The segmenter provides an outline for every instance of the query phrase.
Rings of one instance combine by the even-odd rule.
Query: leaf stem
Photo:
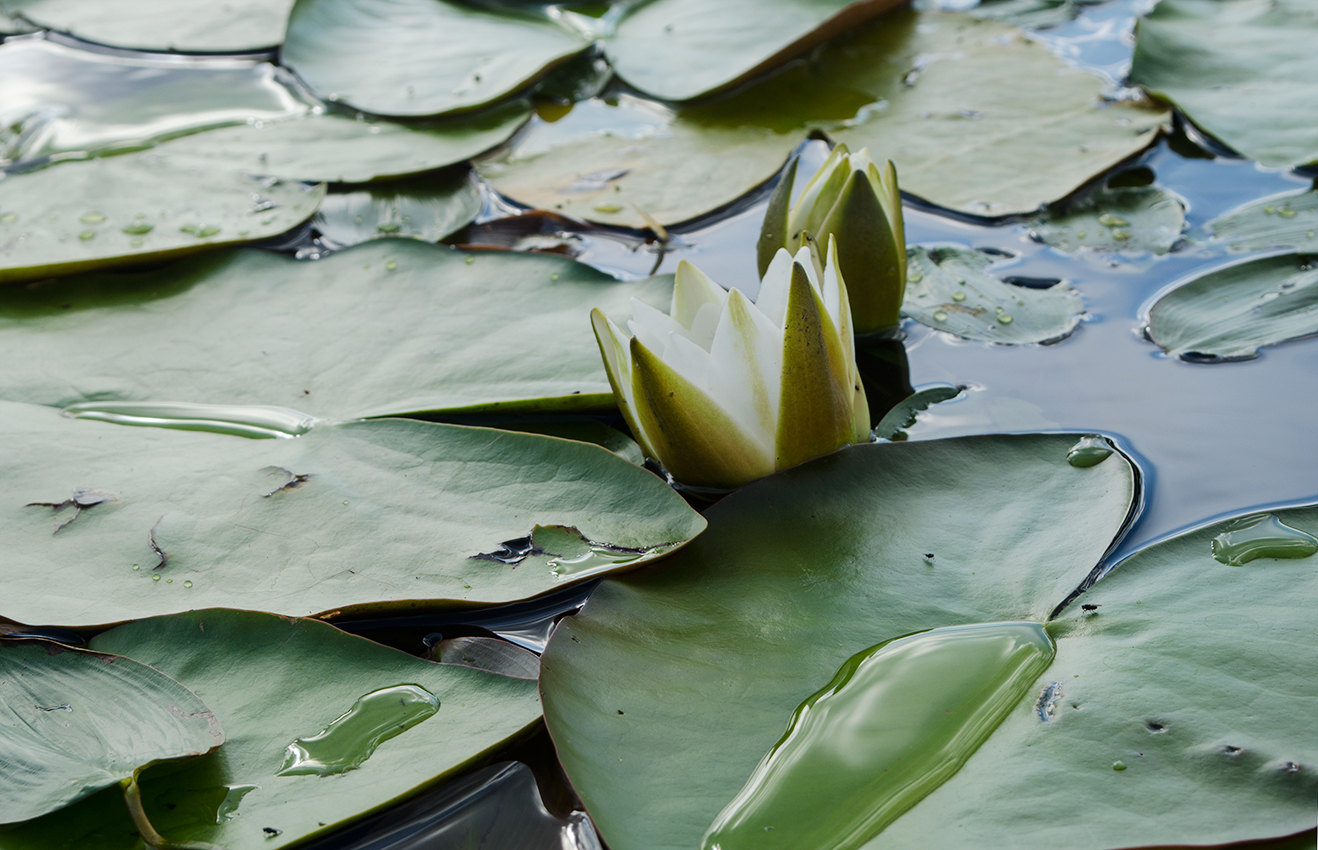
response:
[[[224,850],[226,849],[206,842],[176,842],[162,836],[151,823],[144,810],[140,790],[137,781],[139,771],[135,771],[132,776],[121,782],[127,807],[134,823],[146,844],[153,850]]]

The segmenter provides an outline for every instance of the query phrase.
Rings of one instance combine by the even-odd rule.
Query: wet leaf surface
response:
[[[1153,304],[1148,317],[1148,336],[1170,354],[1203,356],[1212,358],[1239,359],[1257,356],[1257,349],[1318,332],[1318,275],[1313,258],[1306,255],[1285,255],[1241,262],[1203,274],[1173,289]]]
[[[443,172],[392,183],[357,185],[330,192],[323,200],[313,220],[315,228],[334,244],[344,247],[379,238],[397,237],[436,242],[468,225],[482,209],[483,200],[478,183],[466,168],[451,172]]]
[[[1104,186],[1057,205],[1031,222],[1031,233],[1044,242],[1068,253],[1088,249],[1107,252],[1130,251],[1145,251],[1164,255],[1178,240],[1185,225],[1184,208],[1180,201],[1162,189],[1150,186],[1108,188]]]
[[[1007,344],[1020,344],[1050,342],[1066,337],[1076,329],[1084,312],[1080,293],[1063,282],[1045,289],[1030,288],[1007,283],[985,271],[996,260],[983,252],[959,248],[908,248],[908,280],[902,314],[931,327],[969,339]]]
[[[5,791],[0,800],[0,825],[24,821],[55,811],[132,776],[137,770],[155,762],[206,754],[226,740],[216,717],[197,695],[171,678],[143,664],[112,656],[69,649],[49,642],[0,640],[0,763],[5,779]]]
[[[1205,228],[1215,241],[1222,243],[1231,251],[1259,251],[1275,249],[1301,250],[1318,247],[1318,191],[1309,191],[1262,199],[1240,207],[1216,218],[1206,224]]]
[[[233,0],[220,4],[203,0],[135,0],[131,3],[106,3],[101,0],[0,0],[0,12],[17,15],[39,26],[69,33],[87,41],[118,47],[157,51],[172,50],[191,52],[242,52],[273,48],[283,42],[285,23],[293,0]]]
[[[313,263],[253,250],[217,252],[148,273],[74,276],[32,288],[0,290],[0,350],[43,368],[10,371],[0,381],[0,392],[6,399],[61,406],[90,401],[158,401],[282,406],[318,417],[345,418],[428,411],[507,412],[609,410],[613,400],[588,318],[592,306],[612,315],[629,315],[631,296],[664,307],[671,297],[671,277],[623,283],[582,264],[550,255],[461,252],[408,239],[366,243]]]
[[[443,600],[506,602],[542,594],[581,579],[645,563],[698,535],[705,522],[656,476],[596,446],[530,434],[402,420],[378,420],[316,427],[298,439],[247,440],[227,435],[129,427],[64,418],[48,407],[2,404],[5,438],[27,451],[7,458],[3,474],[12,500],[0,507],[0,526],[12,552],[0,570],[7,591],[0,613],[17,622],[90,626],[216,605],[307,615],[322,612],[380,614],[445,607]],[[117,495],[115,500],[90,507],[68,525],[42,503],[59,503],[81,485]],[[572,539],[547,536],[514,562],[475,557],[529,534],[535,526],[572,529]]]
[[[479,5],[437,0],[298,0],[293,7],[281,59],[324,98],[377,114],[407,116],[435,115],[483,106],[523,88],[550,67],[587,48],[588,40],[544,16],[536,5],[527,4],[520,12],[483,10]]]
[[[434,664],[344,633],[324,623],[243,611],[206,610],[131,623],[94,638],[93,645],[151,665],[207,694],[229,737],[223,748],[180,769],[166,764],[145,773],[141,784],[145,811],[157,830],[173,841],[204,841],[233,849],[281,847],[329,831],[442,780],[538,721],[540,710],[534,683],[457,666]],[[349,729],[342,717],[370,695],[399,689],[400,685],[431,694],[439,703],[435,713],[378,742],[357,767],[334,775],[279,775],[293,741],[309,738],[324,728]],[[333,751],[354,759],[366,753],[368,736],[355,735],[348,741],[333,741]],[[382,722],[404,707],[383,705],[365,720]]]
[[[1278,0],[1264,3],[1247,1],[1202,3],[1195,0],[1163,0],[1140,21],[1130,80],[1155,94],[1170,99],[1197,124],[1242,155],[1270,166],[1298,165],[1318,160],[1318,129],[1310,118],[1318,109],[1318,88],[1312,84],[1318,73],[1318,54],[1311,48],[1318,35],[1318,10],[1303,0]]]
[[[224,166],[181,167],[147,152],[58,164],[32,172],[4,176],[0,208],[0,283],[20,282],[93,269],[158,262],[214,248],[278,235],[311,218],[324,193],[324,187],[305,188],[297,183],[270,185]]]
[[[1137,494],[1134,471],[1121,454],[1090,468],[1071,467],[1066,457],[1078,434],[985,437],[853,447],[750,485],[708,510],[709,531],[661,568],[600,585],[581,614],[561,622],[541,663],[546,718],[566,771],[609,845],[618,850],[692,847],[782,733],[795,706],[823,686],[847,658],[868,646],[921,629],[1002,620],[1043,619],[1085,577],[1123,527]]]

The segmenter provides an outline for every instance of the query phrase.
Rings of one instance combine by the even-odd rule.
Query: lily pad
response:
[[[205,0],[135,0],[131,3],[107,3],[102,0],[0,0],[0,11],[20,17],[42,27],[68,33],[87,41],[137,50],[232,53],[272,48],[283,42],[285,26],[292,0],[229,0],[219,4]]]
[[[0,76],[6,80],[4,134],[0,136],[0,162],[38,162],[45,157],[69,158],[146,146],[151,142],[196,131],[253,121],[271,121],[307,113],[314,107],[284,83],[287,74],[270,63],[228,57],[179,63],[176,57],[110,55],[74,48],[43,39],[7,42],[0,51]]]
[[[506,602],[541,594],[605,572],[640,565],[678,548],[702,530],[705,522],[656,476],[597,446],[537,435],[405,420],[380,420],[316,426],[298,439],[248,440],[229,436],[68,419],[49,407],[2,403],[4,439],[26,448],[4,462],[8,502],[0,507],[0,526],[10,552],[0,570],[7,591],[0,614],[21,623],[88,626],[215,605],[252,608],[293,615],[391,612],[433,608],[445,600]]]
[[[1103,251],[1147,251],[1159,255],[1167,253],[1178,240],[1185,225],[1184,208],[1179,200],[1164,190],[1151,186],[1117,187],[1102,186],[1055,206],[1031,222],[1031,233],[1038,239],[1063,251],[1074,252],[1084,249]]]
[[[268,185],[240,172],[212,167],[181,167],[146,152],[60,164],[31,172],[4,176],[0,215],[0,283],[24,281],[87,270],[160,261],[221,246],[278,235],[311,218],[324,192],[323,185],[309,189],[298,184]]]
[[[732,94],[673,111],[629,97],[580,104],[558,121],[535,124],[510,147],[478,165],[483,175],[505,194],[526,204],[609,224],[646,228],[643,211],[665,225],[688,220],[731,202],[771,177],[807,133],[822,132],[855,150],[866,147],[896,162],[903,189],[936,204],[978,215],[1025,213],[1069,194],[1091,178],[1151,143],[1168,113],[1141,103],[1101,103],[1102,79],[1072,67],[1010,26],[960,15],[896,10],[837,38],[775,76]]]
[[[283,847],[329,831],[443,780],[539,721],[540,707],[533,682],[454,665],[435,664],[345,633],[323,623],[233,610],[206,610],[130,623],[93,639],[93,646],[149,664],[206,694],[229,736],[219,751],[181,767],[163,766],[146,771],[141,781],[144,810],[155,828],[172,841],[202,841],[232,849]],[[289,769],[299,747],[320,757],[318,774]]]
[[[1123,529],[1137,497],[1136,471],[1120,453],[1088,469],[1071,466],[1066,456],[1080,435],[1035,434],[852,447],[750,485],[707,510],[710,529],[663,568],[600,584],[581,614],[561,621],[542,660],[541,684],[547,722],[566,772],[608,844],[616,850],[691,849],[781,734],[792,712],[860,649],[922,629],[1005,620],[1042,620],[1081,582]],[[1072,818],[1091,816],[1078,804]],[[783,833],[764,835],[764,847]]]
[[[461,121],[414,122],[405,124],[380,120],[358,120],[334,113],[314,114],[295,119],[224,128],[182,137],[160,144],[156,152],[178,163],[219,165],[269,177],[316,182],[357,183],[421,173],[465,161],[506,141],[527,120],[529,105],[514,100]]]
[[[1309,191],[1262,199],[1242,206],[1208,222],[1205,227],[1215,241],[1224,243],[1230,251],[1259,251],[1275,249],[1300,249],[1318,247],[1318,191]]]
[[[155,762],[205,754],[225,741],[215,715],[193,692],[151,667],[123,658],[74,650],[47,642],[0,640],[0,704],[5,718],[0,723],[0,763],[4,763],[6,790],[0,801],[0,825],[28,820],[61,808],[132,776],[134,772]]]
[[[966,10],[971,16],[996,20],[1029,29],[1042,29],[1062,24],[1076,18],[1082,4],[1073,0],[988,0]]]
[[[466,226],[480,213],[484,202],[479,183],[467,168],[453,172],[443,172],[410,179],[405,182],[336,187],[326,195],[312,221],[314,227],[336,246],[349,246],[378,238],[397,237],[436,242]]]
[[[1318,698],[1310,684],[1318,659],[1311,612],[1318,595],[1318,570],[1314,558],[1260,557],[1236,568],[1214,558],[1214,541],[1243,523],[1228,519],[1140,550],[1074,603],[1050,628],[1058,643],[1057,661],[1036,685],[1030,702],[1011,715],[957,775],[897,822],[874,846],[1001,847],[1013,846],[1026,822],[1032,839],[1079,848],[1219,844],[1312,831],[1318,780],[1318,747],[1309,731],[1318,720]],[[1272,534],[1284,526],[1288,539],[1318,533],[1318,507],[1273,511]]]
[[[299,0],[293,6],[280,59],[325,98],[376,114],[408,116],[437,115],[487,105],[525,87],[549,68],[584,50],[589,43],[583,36],[555,23],[531,3],[517,11],[507,8],[495,11],[448,0]]]
[[[908,282],[902,310],[903,314],[933,328],[969,339],[1008,344],[1046,343],[1059,340],[1073,333],[1085,313],[1079,293],[1063,281],[1043,290],[1009,284],[986,272],[995,258],[971,249],[909,247],[908,252]]]
[[[1243,155],[1269,166],[1288,166],[1318,161],[1318,128],[1311,118],[1318,110],[1318,89],[1312,82],[1318,75],[1318,53],[1311,48],[1318,39],[1318,10],[1306,0],[1203,2],[1199,0],[1162,0],[1139,22],[1130,79],[1155,94],[1171,100],[1200,127]]]
[[[620,21],[606,48],[619,75],[632,86],[656,98],[669,101],[687,100],[731,88],[781,65],[789,59],[899,4],[900,0],[724,0],[715,4],[700,0],[661,0],[640,4]]]
[[[933,405],[956,398],[964,392],[966,388],[942,385],[925,388],[900,401],[886,413],[874,429],[874,437],[891,441],[904,441],[908,436],[905,430],[915,425],[918,415]]]
[[[412,240],[382,240],[363,244],[311,263],[252,249],[215,252],[149,273],[77,275],[31,288],[0,290],[0,356],[42,365],[38,369],[8,370],[0,380],[0,398],[62,407],[81,402],[159,401],[278,406],[335,419],[433,411],[502,412],[612,410],[612,394],[587,317],[594,306],[611,315],[629,315],[631,297],[665,307],[672,294],[670,276],[625,283],[569,259],[537,254],[465,253]]]
[[[1148,311],[1148,335],[1170,354],[1203,356],[1224,359],[1245,359],[1257,356],[1257,348],[1318,333],[1318,271],[1314,267],[1314,258],[1306,255],[1285,255],[1248,261],[1221,268],[1195,278],[1162,296]]]

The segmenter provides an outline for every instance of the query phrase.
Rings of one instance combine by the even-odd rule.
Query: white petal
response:
[[[669,333],[666,346],[662,350],[662,360],[700,390],[709,393],[709,380],[710,354],[681,334]]]
[[[780,249],[774,257],[764,275],[755,303],[757,307],[777,328],[781,329],[784,323],[787,306],[791,273],[793,263],[791,255],[785,249]]]
[[[631,304],[633,317],[627,324],[633,335],[640,339],[641,343],[655,353],[661,352],[665,349],[668,333],[677,333],[685,336],[687,331],[668,315],[646,303],[632,297]]]
[[[682,260],[676,270],[671,316],[685,328],[691,328],[702,307],[711,304],[720,310],[727,299],[727,292],[697,267],[688,261]]]
[[[716,305],[707,303],[701,306],[690,326],[688,337],[696,344],[707,351],[710,350],[724,305]]]
[[[722,313],[709,358],[709,394],[742,428],[768,450],[772,450],[776,432],[781,391],[782,347],[782,331],[739,291],[733,290]]]

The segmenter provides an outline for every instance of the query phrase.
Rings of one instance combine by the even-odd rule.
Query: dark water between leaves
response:
[[[959,397],[928,409],[908,432],[913,441],[985,432],[1093,430],[1114,436],[1143,468],[1146,502],[1143,513],[1109,559],[1112,563],[1153,541],[1216,517],[1256,508],[1318,499],[1318,454],[1312,446],[1317,409],[1318,340],[1303,340],[1268,348],[1253,360],[1224,363],[1188,362],[1166,355],[1142,335],[1143,315],[1154,297],[1184,277],[1249,257],[1187,239],[1165,256],[1095,252],[1068,254],[1034,240],[1023,221],[980,221],[942,214],[913,202],[905,208],[908,243],[983,248],[1002,256],[993,273],[1024,279],[1067,281],[1082,293],[1087,314],[1078,332],[1051,346],[999,346],[963,340],[908,322],[905,343],[913,387],[965,386]],[[583,814],[573,811],[574,802],[543,730],[482,769],[312,847],[316,850],[420,850],[477,846],[488,848],[594,848],[600,845]],[[768,189],[690,227],[676,228],[666,250],[633,232],[575,229],[569,234],[581,260],[623,278],[672,271],[681,259],[692,259],[717,281],[755,292],[755,247]],[[1214,217],[1255,199],[1307,188],[1314,177],[1267,168],[1229,156],[1178,123],[1178,131],[1117,170],[1136,170],[1185,202],[1188,236]],[[498,635],[533,650],[541,650],[556,617],[578,606],[590,587],[541,600],[443,618],[404,618],[343,624],[347,629],[418,654],[443,636]],[[1118,92],[1130,60],[1132,20],[1149,4],[1129,0],[1084,7],[1078,19],[1038,34],[1060,55],[1106,75]],[[43,85],[87,89],[86,109],[111,90],[167,100],[170,65],[201,60],[161,59],[161,71],[111,74],[91,80],[61,80],[38,62],[14,62],[22,42],[0,47],[0,64],[25,73],[25,85],[38,94]],[[267,93],[270,116],[311,108],[273,78],[270,66],[207,58],[218,87],[238,80]],[[489,195],[482,218],[452,241],[499,245],[512,230],[496,220],[517,208]],[[309,259],[328,250],[300,231],[273,247]],[[177,126],[160,117],[162,134],[223,122],[230,117],[222,107]],[[821,142],[803,146],[803,170],[823,160]],[[562,236],[562,226],[551,221],[537,226]],[[51,145],[78,147],[77,138],[51,140]],[[599,120],[579,106],[581,121]]]

